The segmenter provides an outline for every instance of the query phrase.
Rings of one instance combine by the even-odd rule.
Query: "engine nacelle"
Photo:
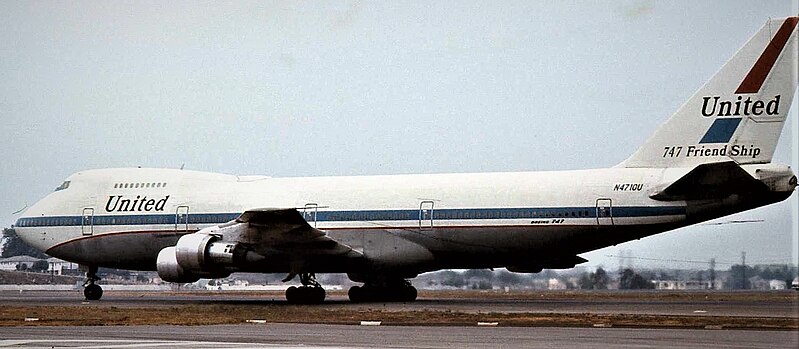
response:
[[[160,251],[157,257],[157,271],[160,278],[165,281],[179,283],[190,283],[198,281],[201,277],[185,270],[178,262],[176,258],[175,247],[167,247]]]
[[[178,241],[175,247],[176,258],[178,263],[184,268],[188,270],[202,270],[206,267],[207,251],[210,244],[219,238],[213,235],[198,233],[183,235]]]
[[[230,276],[230,271],[225,268],[233,265],[234,259],[234,252],[238,246],[234,243],[218,242],[219,237],[214,235],[202,233],[195,233],[182,236],[174,247],[167,247],[160,251],[157,260],[157,269],[160,277],[165,281],[186,283],[196,281],[200,278],[218,278]]]

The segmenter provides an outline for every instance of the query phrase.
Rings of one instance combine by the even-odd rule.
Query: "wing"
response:
[[[238,229],[234,229],[236,236],[228,236],[224,238],[247,244],[257,252],[267,252],[277,250],[297,255],[342,255],[352,257],[363,256],[360,252],[356,251],[347,245],[330,238],[325,232],[312,227],[308,223],[295,208],[260,208],[246,211],[227,225],[237,225]]]

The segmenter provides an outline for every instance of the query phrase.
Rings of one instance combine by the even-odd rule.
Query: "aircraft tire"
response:
[[[286,291],[285,293],[286,299],[289,303],[293,304],[297,304],[299,300],[300,296],[299,293],[300,293],[299,289],[295,286],[290,286]]]
[[[415,301],[418,295],[417,289],[415,287],[411,286],[405,286],[402,291],[401,300],[405,302],[410,302]]]
[[[415,287],[408,285],[409,286],[393,287],[378,287],[367,285],[363,286],[353,286],[349,289],[348,294],[350,301],[354,303],[371,302],[411,302],[416,300],[418,293]]]
[[[96,284],[88,284],[84,289],[84,295],[86,300],[99,300],[102,296],[103,292],[102,287]]]
[[[314,304],[319,304],[323,303],[325,298],[326,294],[325,290],[321,287],[317,286],[315,287],[308,287],[308,295],[309,303]]]
[[[365,294],[362,287],[360,286],[352,286],[348,291],[348,296],[351,302],[356,303],[360,303],[365,301]]]
[[[323,303],[326,296],[326,292],[322,287],[316,286],[303,286],[299,287],[291,286],[286,291],[286,299],[291,304],[319,304]]]

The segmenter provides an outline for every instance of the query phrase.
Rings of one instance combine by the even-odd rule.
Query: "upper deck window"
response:
[[[70,184],[70,181],[64,181],[61,185],[56,188],[55,187],[55,191],[58,191],[63,190],[68,188]]]

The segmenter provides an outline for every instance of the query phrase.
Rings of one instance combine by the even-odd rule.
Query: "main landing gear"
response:
[[[323,302],[326,295],[325,291],[320,284],[316,281],[314,273],[300,273],[300,281],[303,285],[299,287],[292,286],[287,289],[285,294],[288,302],[292,304],[319,304]],[[285,281],[292,279],[294,275],[290,275]]]
[[[414,301],[417,297],[417,290],[406,280],[396,280],[396,281],[380,283],[366,283],[362,286],[354,286],[349,289],[348,294],[350,301],[355,303],[366,302],[409,302]]]
[[[101,279],[97,276],[98,266],[89,266],[87,273],[87,279],[83,286],[84,286],[84,295],[86,300],[98,300],[102,297],[103,291],[100,285],[94,283]]]

